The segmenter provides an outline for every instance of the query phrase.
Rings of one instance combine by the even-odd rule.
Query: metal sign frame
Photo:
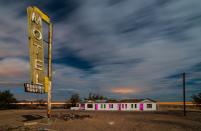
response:
[[[25,90],[25,91],[35,93],[48,93],[47,104],[48,102],[47,109],[47,115],[49,119],[51,116],[51,103],[52,77],[52,38],[53,26],[51,22],[49,17],[39,9],[38,8],[34,6],[35,7],[29,7],[27,8],[28,20],[28,32],[30,56],[31,74],[31,84],[26,83],[24,84]],[[44,49],[42,31],[42,23],[43,21],[48,24],[49,31],[48,32],[48,59],[47,76],[45,76],[44,54]]]

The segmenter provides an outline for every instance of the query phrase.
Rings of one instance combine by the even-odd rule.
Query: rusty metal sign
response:
[[[45,72],[44,67],[44,47],[43,43],[42,26],[42,17],[40,13],[38,11],[31,7],[28,7],[27,11],[28,15],[28,29],[29,47],[30,56],[31,74],[31,82],[32,84],[43,85],[44,83]]]
[[[45,90],[43,86],[35,84],[25,83],[24,82],[25,92],[34,93],[38,93],[42,94],[45,93]]]
[[[31,74],[31,80],[32,84],[44,85],[45,76],[44,57],[44,49],[43,40],[42,25],[43,21],[49,24],[50,24],[50,20],[49,17],[36,7],[29,7],[27,8],[28,20],[28,29],[29,47],[30,56]]]

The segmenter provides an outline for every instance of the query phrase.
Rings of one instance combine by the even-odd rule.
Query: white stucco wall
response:
[[[139,103],[89,103],[85,103],[85,110],[96,110],[96,104],[98,105],[98,110],[102,111],[106,110],[104,111],[112,111],[119,110],[119,109],[118,105],[121,104],[121,111],[140,111],[140,104],[143,104],[143,111],[153,111],[157,110],[157,104],[151,101],[147,100],[143,101]],[[88,108],[87,106],[88,104],[92,104],[93,106],[92,108]],[[147,104],[152,104],[152,108],[147,108]],[[113,104],[113,108],[109,108],[109,105],[112,104]],[[122,104],[124,104],[124,108],[122,108]],[[131,108],[131,104],[133,104],[133,108]],[[138,106],[135,109],[135,104]],[[127,108],[125,108],[125,105],[127,104]],[[105,108],[104,109],[104,104],[107,107]],[[101,105],[103,105],[102,107],[101,109]]]
[[[144,105],[144,111],[155,111],[156,109],[156,103],[143,103]],[[152,108],[147,108],[147,104],[152,104]]]
[[[95,103],[85,103],[85,110],[95,110]],[[94,106],[92,108],[88,108],[88,106],[87,108],[88,104],[92,104]]]
[[[128,103],[121,103],[121,110],[124,111],[135,111],[139,110],[139,103]],[[122,108],[122,104],[125,106],[123,107],[125,108]],[[135,108],[135,104],[138,106]],[[133,104],[133,109],[131,105]],[[127,104],[127,109],[126,107],[125,109],[126,105]]]
[[[108,111],[112,110],[110,111],[119,110],[119,106],[117,105],[121,104],[121,110],[124,111],[135,111],[139,110],[139,103],[101,103],[97,103],[98,105],[98,110],[108,110]],[[109,105],[112,104],[113,104],[113,108],[109,108]],[[124,108],[122,108],[122,104],[124,104]],[[125,104],[127,104],[127,108],[125,108]],[[133,104],[133,108],[131,108],[131,104]],[[135,104],[138,106],[135,108]],[[106,108],[104,108],[104,104],[105,106],[106,104]],[[101,108],[101,104],[102,104],[102,106],[103,108]]]
[[[117,103],[96,103],[98,104],[98,110],[103,110],[101,111],[108,110],[112,110],[110,111],[118,110],[118,106]],[[113,108],[109,108],[109,105],[112,104],[113,104]],[[104,104],[106,107],[107,108],[104,108]],[[102,104],[102,109],[101,107]]]

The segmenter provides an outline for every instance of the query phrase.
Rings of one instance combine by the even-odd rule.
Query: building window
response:
[[[125,104],[125,108],[127,109],[127,104]]]
[[[113,104],[109,104],[109,108],[113,108]]]
[[[152,104],[147,104],[147,108],[152,108]]]
[[[124,104],[122,104],[122,108],[124,108]]]
[[[87,108],[93,108],[93,104],[87,104]]]
[[[137,108],[137,104],[135,104],[135,108]]]
[[[133,108],[133,104],[131,104],[131,108]]]
[[[103,108],[103,104],[101,104],[101,108]]]
[[[104,108],[106,108],[106,104],[104,104]]]

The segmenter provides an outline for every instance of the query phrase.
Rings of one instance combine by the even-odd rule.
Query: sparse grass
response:
[[[201,112],[188,112],[186,117],[183,116],[182,111],[168,111],[146,112],[123,112],[113,111],[109,112],[103,111],[78,111],[56,110],[53,111],[53,115],[61,114],[67,114],[69,113],[79,115],[90,115],[90,118],[76,119],[65,121],[61,119],[53,118],[49,120],[45,118],[46,114],[46,110],[14,110],[10,111],[0,111],[0,130],[10,130],[14,131],[23,130],[42,130],[71,131],[117,131],[162,131],[160,130],[167,131],[201,131]],[[31,126],[24,126],[25,117],[22,117],[27,115],[44,116],[39,119],[30,120],[25,122],[33,122],[35,121],[39,124]]]

